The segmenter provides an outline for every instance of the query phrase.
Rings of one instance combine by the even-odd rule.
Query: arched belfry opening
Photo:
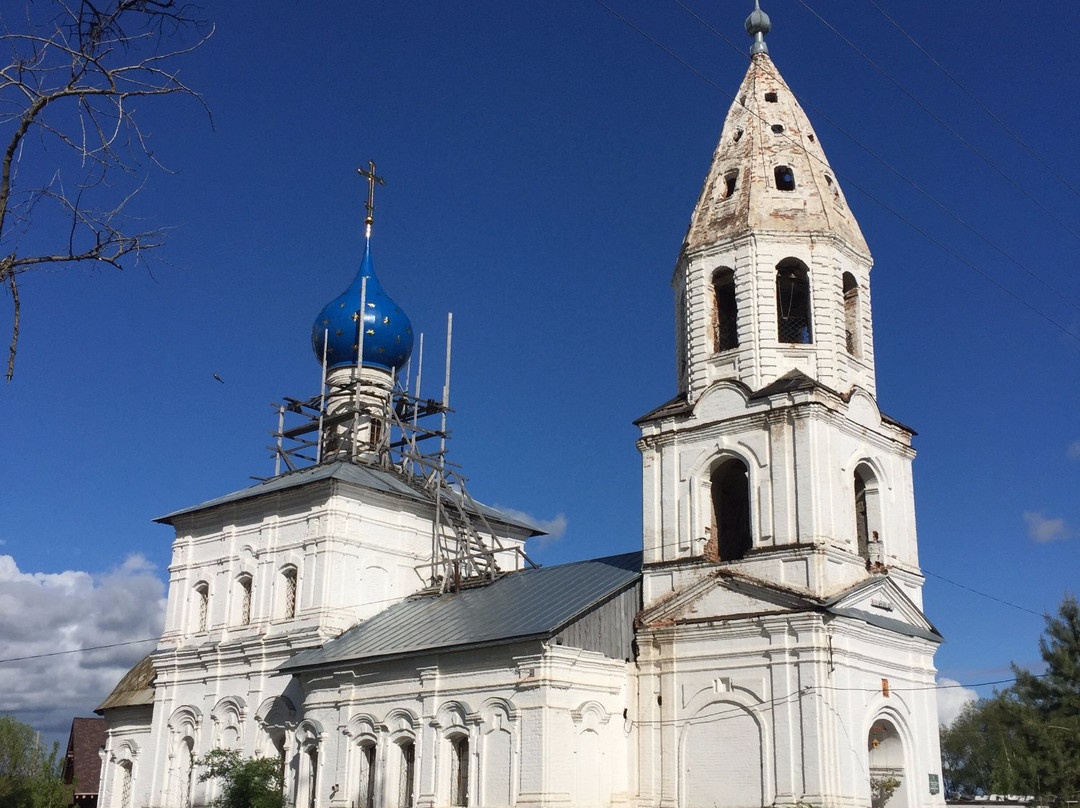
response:
[[[869,565],[873,559],[880,556],[881,536],[880,490],[878,478],[866,463],[860,463],[854,471],[854,505],[857,552]]]
[[[859,289],[858,284],[853,274],[846,271],[842,276],[846,349],[849,354],[857,357],[861,355],[859,340],[858,324],[859,320]]]
[[[710,479],[712,507],[711,543],[715,543],[715,560],[728,561],[742,559],[752,546],[749,474],[746,464],[738,458],[726,458],[713,469]]]
[[[778,325],[778,341],[782,343],[795,344],[812,344],[811,305],[809,274],[807,267],[800,260],[789,258],[780,262],[777,266],[776,286]]]
[[[739,346],[738,331],[737,308],[734,271],[728,268],[720,268],[713,273],[712,282],[714,305],[714,352],[719,353]]]

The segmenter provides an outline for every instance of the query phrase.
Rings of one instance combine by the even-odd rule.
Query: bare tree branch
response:
[[[149,145],[132,101],[143,98],[176,95],[192,98],[210,115],[200,96],[179,78],[179,63],[213,34],[213,28],[196,17],[194,8],[180,0],[28,0],[19,31],[0,11],[0,38],[9,63],[0,66],[0,237],[0,285],[11,294],[13,305],[12,332],[6,376],[9,382],[13,377],[20,322],[19,275],[49,265],[91,263],[121,269],[140,262],[146,253],[164,244],[163,229],[141,232],[132,228],[125,209],[144,184],[149,165],[161,166]]]

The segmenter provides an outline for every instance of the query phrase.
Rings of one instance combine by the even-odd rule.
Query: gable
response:
[[[675,622],[691,622],[771,613],[821,610],[821,604],[806,592],[793,588],[778,586],[726,568],[718,568],[712,574],[674,593],[642,614],[642,621],[645,625]]]
[[[771,614],[816,611],[859,620],[886,630],[939,642],[944,640],[919,608],[896,583],[884,575],[876,575],[828,599],[815,598],[809,591],[768,582],[728,568],[718,568],[709,576],[675,592],[642,614],[641,621],[644,626],[726,619]]]
[[[943,638],[918,607],[895,582],[886,576],[879,575],[871,578],[827,600],[826,606],[831,613],[859,620],[900,633],[941,642]]]

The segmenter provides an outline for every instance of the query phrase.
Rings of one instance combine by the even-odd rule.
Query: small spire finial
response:
[[[385,185],[384,179],[376,175],[376,166],[373,161],[369,161],[367,172],[362,167],[357,169],[358,174],[367,179],[369,187],[368,192],[368,198],[365,204],[365,208],[367,213],[365,220],[365,234],[366,238],[370,238],[373,223],[374,201],[374,188],[376,184]]]
[[[748,34],[754,37],[754,42],[751,49],[751,54],[768,53],[768,47],[763,37],[771,31],[771,22],[767,14],[760,9],[759,0],[755,0],[755,10],[746,18],[745,27]]]

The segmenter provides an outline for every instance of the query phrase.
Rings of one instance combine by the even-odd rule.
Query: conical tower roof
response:
[[[821,235],[833,234],[858,253],[869,257],[869,250],[807,116],[766,52],[756,52],[729,112],[684,243],[684,252],[694,252],[752,232],[795,233]]]

